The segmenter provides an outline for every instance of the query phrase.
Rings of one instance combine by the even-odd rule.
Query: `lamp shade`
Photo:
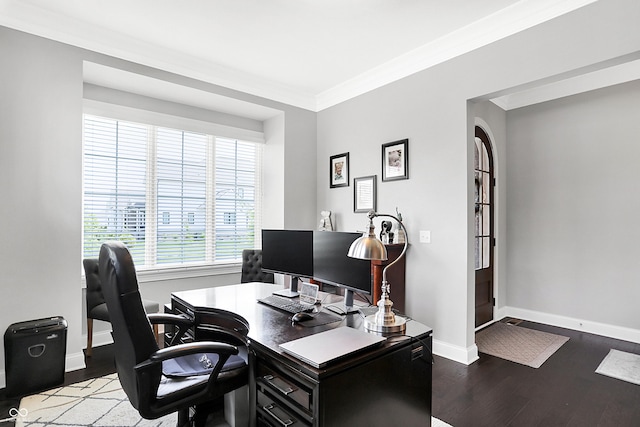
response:
[[[376,238],[374,234],[370,233],[368,235],[364,234],[353,242],[350,247],[347,256],[354,258],[368,260],[387,260],[387,251],[384,245],[380,240]]]

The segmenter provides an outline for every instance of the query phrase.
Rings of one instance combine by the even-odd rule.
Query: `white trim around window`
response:
[[[248,189],[256,194],[248,193],[251,198],[249,202],[255,204],[255,209],[261,209],[260,199],[262,195],[261,184],[262,179],[261,160],[261,149],[256,150],[252,157],[246,157],[247,153],[254,152],[250,147],[264,142],[264,135],[260,132],[243,129],[239,129],[180,117],[174,117],[159,113],[114,105],[96,101],[85,100],[85,117],[96,115],[96,119],[103,117],[109,120],[127,122],[133,126],[130,131],[137,132],[141,126],[149,126],[147,132],[147,150],[151,150],[144,154],[144,139],[139,139],[144,133],[133,134],[128,138],[139,138],[133,143],[137,144],[132,149],[138,151],[127,151],[126,157],[122,157],[123,164],[129,164],[129,168],[122,173],[135,175],[125,175],[131,184],[126,189],[128,198],[135,197],[141,199],[132,205],[141,206],[135,213],[127,206],[123,225],[130,231],[134,225],[145,224],[140,229],[135,228],[136,233],[141,233],[146,236],[145,253],[144,259],[151,263],[147,266],[141,264],[138,268],[140,282],[146,282],[194,277],[201,277],[225,274],[232,274],[240,272],[239,256],[232,256],[225,262],[228,243],[211,240],[213,236],[222,232],[228,232],[228,224],[224,222],[224,227],[218,229],[221,225],[216,221],[216,217],[226,218],[225,211],[217,211],[222,208],[207,209],[206,216],[210,218],[208,222],[216,223],[212,234],[207,236],[208,243],[222,245],[222,249],[218,250],[217,254],[222,254],[222,259],[216,255],[217,262],[210,257],[210,253],[200,262],[189,262],[187,257],[185,264],[175,264],[167,263],[166,253],[164,262],[157,262],[157,242],[154,241],[159,227],[164,226],[156,222],[160,220],[159,216],[166,207],[161,208],[157,206],[159,198],[158,191],[159,180],[157,167],[158,153],[152,150],[158,150],[158,141],[157,128],[167,128],[166,132],[172,133],[171,129],[179,129],[182,144],[187,136],[184,132],[189,132],[201,134],[207,138],[206,147],[214,147],[220,145],[222,159],[214,158],[216,152],[206,149],[206,155],[199,156],[196,150],[192,155],[191,162],[193,163],[188,173],[194,173],[193,167],[204,168],[204,166],[194,166],[194,160],[200,165],[200,157],[206,166],[207,176],[206,182],[207,192],[207,200],[214,196],[210,193],[221,185],[220,206],[229,206],[221,209],[236,209],[238,203],[247,203],[243,198],[231,197],[237,193],[229,190],[235,188],[239,191]],[[101,197],[103,185],[110,185],[112,175],[107,166],[106,174],[99,175],[105,169],[98,169],[98,174],[92,177],[92,186],[98,185],[98,193],[92,193],[92,197]],[[249,218],[252,224],[249,229],[257,229],[255,241],[249,241],[239,244],[249,247],[256,247],[259,243],[259,233],[262,213],[258,210]],[[186,197],[167,192],[176,191],[174,181],[178,184],[181,178],[176,181],[172,178],[169,182],[164,176],[164,182],[171,187],[164,194],[165,203],[172,203],[176,197]],[[191,192],[182,203],[186,203],[193,199],[196,207],[204,206],[204,198]],[[185,195],[184,191],[192,191],[194,185],[204,185],[204,181],[202,182],[194,176],[183,182],[190,186],[179,193]],[[145,178],[144,167],[132,166],[132,162],[139,162],[146,158],[152,160],[152,167],[147,169]],[[103,156],[100,151],[99,156],[94,156],[96,162],[108,161],[112,159],[120,159],[120,157]],[[165,150],[180,146],[167,139],[170,135],[164,137]],[[165,159],[172,159],[168,162],[164,161],[170,168],[174,168],[174,158],[170,154],[165,153]],[[137,188],[137,183],[146,182],[146,190]],[[131,185],[136,185],[136,194],[130,193]],[[245,180],[247,176],[254,176],[254,182]],[[220,168],[220,177],[215,172],[216,168]],[[101,133],[92,138],[102,138]],[[103,168],[102,163],[98,163],[97,168]],[[230,226],[236,229],[235,221]],[[87,209],[83,200],[83,210]],[[197,221],[194,213],[192,221]],[[83,221],[86,225],[86,219],[83,214]],[[230,144],[231,150],[225,148]],[[145,123],[139,126],[134,123]],[[83,183],[83,194],[86,190]],[[191,228],[194,224],[190,224],[187,228]],[[197,219],[201,225],[202,219]],[[193,137],[202,138],[194,134]],[[215,180],[215,187],[211,186]],[[149,254],[149,247],[153,248]],[[234,178],[229,182],[229,177]],[[104,233],[100,230],[97,234]],[[204,176],[200,172],[198,176]],[[204,143],[200,141],[200,146]],[[214,173],[213,177],[209,173]],[[231,168],[226,166],[230,164]]]
[[[208,122],[151,111],[145,110],[88,99],[83,99],[83,110],[84,114],[113,118],[118,120],[142,123],[163,127],[213,135],[257,143],[265,143],[264,133],[257,131]]]

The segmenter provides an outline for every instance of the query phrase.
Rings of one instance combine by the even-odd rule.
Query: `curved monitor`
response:
[[[363,234],[362,233],[344,232],[318,231],[313,234],[313,258],[314,280],[343,288],[348,291],[345,295],[345,307],[353,307],[353,291],[372,295],[371,261],[347,257],[347,253],[352,242]]]

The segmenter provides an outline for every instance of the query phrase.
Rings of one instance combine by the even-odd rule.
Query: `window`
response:
[[[479,126],[476,130],[477,134],[475,138],[475,155],[474,159],[475,169],[475,266],[476,270],[490,268],[491,262],[493,243],[493,194],[492,194],[494,182],[492,165],[493,161],[488,136]]]
[[[486,324],[494,319],[494,279],[493,262],[495,241],[494,234],[494,193],[495,186],[493,158],[489,136],[480,126],[475,126],[475,133],[475,257],[475,327]]]
[[[256,238],[260,233],[259,210],[261,151],[260,144],[187,131],[128,122],[96,116],[84,115],[84,234],[83,257],[97,257],[101,243],[107,240],[121,240],[127,245],[138,268],[154,268],[179,264],[212,263],[239,260],[243,249],[256,247]]]

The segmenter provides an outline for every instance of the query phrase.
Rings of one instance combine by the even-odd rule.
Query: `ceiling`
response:
[[[318,111],[401,78],[591,3],[596,0],[250,0],[109,0],[0,0],[0,25],[6,26],[77,46],[311,110]],[[495,101],[508,109],[513,102],[523,105],[523,98],[504,97]],[[138,81],[131,86],[144,87],[144,82]],[[98,85],[101,79],[96,73],[93,78]]]

